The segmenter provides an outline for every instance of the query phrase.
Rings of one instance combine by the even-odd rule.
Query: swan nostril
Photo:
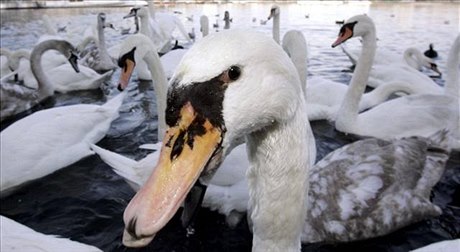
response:
[[[126,231],[135,239],[139,239],[139,238],[136,233],[136,228],[137,218],[135,217],[133,217],[129,222],[126,228]]]

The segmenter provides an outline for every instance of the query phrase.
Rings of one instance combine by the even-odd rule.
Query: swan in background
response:
[[[333,43],[333,47],[353,37],[362,37],[363,48],[348,89],[336,117],[335,124],[336,129],[342,132],[365,136],[371,136],[386,140],[411,136],[422,136],[427,137],[442,129],[448,129],[455,134],[459,129],[458,96],[458,92],[446,92],[450,89],[458,89],[458,80],[445,85],[446,94],[441,95],[421,94],[401,97],[384,102],[364,112],[359,113],[359,106],[367,81],[375,53],[376,45],[375,26],[371,18],[365,15],[358,15],[349,19],[341,28],[338,39]],[[453,56],[458,67],[458,53]],[[460,148],[457,144],[452,143],[454,148]],[[458,74],[458,68],[454,71]],[[448,75],[454,74],[449,71]],[[458,47],[458,43],[454,47]]]
[[[200,30],[202,34],[202,37],[204,37],[208,35],[209,33],[209,19],[206,15],[202,15],[200,18]]]
[[[0,87],[1,109],[1,120],[27,110],[54,94],[54,86],[53,84],[43,70],[40,63],[41,56],[48,50],[56,50],[66,57],[75,71],[79,71],[77,63],[77,58],[74,47],[68,42],[60,40],[47,40],[34,47],[31,54],[31,60],[36,63],[31,64],[31,69],[38,81],[38,89],[34,90],[18,85],[6,85],[4,82]]]
[[[7,195],[23,184],[50,174],[83,158],[94,153],[90,148],[90,144],[94,144],[103,138],[108,130],[112,121],[118,117],[118,112],[126,92],[123,92],[102,105],[82,104],[58,107],[39,111],[32,114],[15,122],[0,132],[1,144],[1,165],[2,169],[1,184],[1,193],[2,197]]]
[[[107,27],[114,27],[110,26],[106,23],[106,13],[99,13],[97,16],[97,39],[98,37],[97,44],[97,48],[91,52],[91,57],[87,57],[86,64],[91,68],[95,70],[96,72],[101,73],[107,72],[115,69],[116,67],[114,61],[110,56],[106,47],[106,43],[105,39],[104,30]]]
[[[301,83],[306,83],[302,87],[305,94],[308,107],[308,117],[310,121],[319,120],[325,120],[334,121],[338,110],[348,88],[348,85],[315,76],[307,79],[307,63],[308,59],[306,42],[304,37],[300,31],[290,30],[283,37],[282,46],[295,65],[300,77]],[[387,100],[394,92],[414,93],[413,86],[403,82],[393,82],[386,85],[380,86],[369,92],[364,94],[362,100],[359,105],[359,112],[372,107]]]
[[[52,67],[53,63],[44,60],[44,62],[48,62],[47,65],[39,64],[41,58],[32,58],[28,50],[17,50],[10,58],[10,67],[15,70],[18,70],[19,79],[23,79],[25,85],[30,88],[37,89],[40,81],[38,76],[32,72],[31,66],[34,65],[42,70],[39,71],[45,72],[48,78],[53,80],[52,85],[54,91],[62,93],[77,90],[82,90],[95,89],[99,88],[104,81],[110,78],[110,77],[114,70],[112,70],[103,74],[99,74],[89,67],[83,66],[79,66],[79,72],[74,71],[71,65],[67,64],[62,64],[58,66]]]
[[[10,74],[12,71],[9,66],[8,62],[10,57],[12,53],[11,50],[10,50],[6,48],[0,48],[0,78],[2,78],[6,75]]]
[[[429,45],[429,49],[424,52],[424,55],[429,58],[437,58],[438,56],[438,55],[437,51],[434,50],[433,45],[431,42]]]
[[[172,80],[168,95],[167,121],[169,126],[163,142],[158,164],[147,181],[130,202],[124,213],[125,229],[122,242],[128,247],[139,247],[147,245],[174,214],[195,181],[210,179],[206,176],[215,170],[231,149],[245,137],[250,164],[247,174],[249,193],[248,211],[253,224],[253,251],[300,251],[301,239],[326,239],[338,241],[363,239],[367,236],[380,235],[426,217],[440,214],[440,209],[429,202],[430,191],[443,172],[449,153],[446,145],[447,131],[440,131],[430,139],[415,137],[389,142],[376,139],[367,139],[345,146],[319,162],[316,169],[311,167],[310,144],[312,136],[311,128],[305,116],[307,108],[298,75],[291,61],[280,47],[270,38],[255,32],[228,30],[211,35],[197,42],[184,57]],[[407,174],[408,170],[418,175],[411,180],[399,174]],[[404,178],[403,182],[385,183],[395,179]],[[393,157],[399,153],[407,159]],[[390,205],[375,204],[376,200]],[[397,212],[388,212],[396,206]],[[199,136],[192,133],[200,129]],[[344,163],[331,162],[336,159]],[[414,162],[421,165],[415,167]]]
[[[0,246],[2,251],[44,251],[51,252],[70,251],[103,252],[99,248],[68,239],[69,238],[62,238],[55,235],[49,235],[40,233],[30,228],[4,216],[0,216],[2,242]]]
[[[223,19],[225,24],[224,27],[224,29],[230,29],[230,23],[232,22],[232,18],[230,18],[230,15],[228,11],[225,11],[224,15],[224,19]]]
[[[279,6],[275,5],[273,5],[270,10],[270,14],[268,18],[268,20],[272,19],[273,17],[273,23],[272,30],[273,38],[279,45],[280,41],[280,10]]]
[[[379,66],[391,64],[396,64],[407,65],[416,70],[421,71],[425,68],[430,69],[439,74],[441,74],[437,66],[432,59],[428,58],[421,53],[421,51],[413,47],[408,47],[404,52],[402,58],[400,54],[387,50],[382,48],[376,49],[376,55],[374,59],[373,66]],[[353,65],[356,65],[359,57],[359,51],[353,51],[348,48],[345,44],[341,44],[341,48]]]
[[[148,1],[148,7],[150,14],[151,19],[157,21],[159,28],[163,34],[169,41],[169,42],[173,40],[173,33],[177,28],[180,34],[186,39],[188,43],[193,43],[189,36],[183,24],[180,19],[176,16],[168,13],[158,12],[155,11],[155,3],[152,1]],[[164,53],[167,51],[159,51]]]

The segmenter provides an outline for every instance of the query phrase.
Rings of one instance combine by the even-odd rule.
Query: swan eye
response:
[[[236,66],[231,66],[228,70],[224,72],[222,76],[222,80],[226,83],[237,80],[240,76],[241,75],[241,71],[240,67]]]

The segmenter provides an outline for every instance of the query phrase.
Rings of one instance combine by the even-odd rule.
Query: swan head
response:
[[[123,243],[130,247],[138,247],[147,245],[161,228],[172,218],[187,194],[198,179],[205,179],[216,171],[228,152],[244,137],[270,126],[290,119],[303,101],[299,78],[292,62],[279,45],[270,38],[260,33],[248,31],[227,30],[209,36],[194,44],[184,56],[171,80],[167,101],[166,120],[168,127],[162,146],[159,162],[147,182],[130,202],[124,213],[125,230],[123,236]]]
[[[118,90],[123,90],[128,86],[130,78],[132,74],[137,62],[141,61],[148,52],[152,52],[156,53],[155,47],[151,40],[146,36],[142,34],[136,34],[126,38],[123,42],[121,46],[118,61],[118,66],[123,69],[121,74],[118,86]]]
[[[137,17],[138,15],[138,13],[141,8],[142,7],[135,7],[131,9],[129,13],[125,16],[123,17],[124,19],[132,17]]]
[[[270,14],[267,19],[270,20],[271,18],[278,17],[280,14],[280,7],[277,5],[273,5],[270,10]]]
[[[78,61],[78,51],[72,44],[65,40],[49,40],[48,39],[49,43],[54,44],[55,49],[65,56],[75,71],[78,73],[80,72],[77,61]],[[43,41],[46,42],[48,41]]]
[[[374,23],[371,18],[364,14],[358,15],[352,17],[346,21],[345,21],[340,30],[337,39],[332,45],[333,48],[341,44],[349,39],[353,37],[363,37],[367,34],[371,32],[375,32],[375,27]]]

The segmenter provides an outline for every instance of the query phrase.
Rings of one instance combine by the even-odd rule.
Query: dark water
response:
[[[127,249],[121,243],[123,228],[122,216],[124,209],[135,192],[95,154],[45,177],[30,183],[8,197],[1,199],[0,213],[43,233],[56,234],[99,247],[105,251],[250,251],[252,238],[244,219],[234,230],[226,226],[225,217],[203,208],[199,213],[194,235],[187,237],[179,221],[180,211],[147,248],[137,249]],[[350,64],[340,50],[329,48],[339,29],[333,22],[365,11],[375,18],[382,44],[393,50],[402,52],[407,46],[414,44],[421,50],[428,44],[428,38],[433,39],[442,55],[438,61],[442,71],[445,65],[446,53],[459,30],[458,21],[459,4],[373,4],[353,3],[338,5],[316,3],[312,4],[294,4],[282,5],[282,19],[285,25],[281,32],[294,28],[303,31],[309,43],[310,65],[310,74],[328,77],[345,82],[349,80],[351,75],[348,70]],[[433,190],[432,200],[444,210],[441,216],[414,224],[386,236],[369,240],[335,245],[311,244],[302,246],[302,251],[407,251],[433,242],[460,237],[460,152],[452,153],[443,177]],[[134,81],[138,85],[130,85],[129,97],[122,106],[119,119],[114,121],[106,137],[97,144],[102,147],[135,159],[143,158],[148,152],[137,148],[140,144],[156,142],[157,116],[154,93],[151,83]],[[244,5],[173,5],[164,7],[165,11],[181,10],[186,27],[195,27],[202,12],[210,17],[229,8],[234,18],[233,26],[249,27],[269,33],[272,26],[261,26],[250,22],[251,17],[266,18],[270,4]],[[43,13],[53,14],[52,10],[28,11],[2,11],[1,36],[2,45],[14,49],[31,46],[37,37],[34,33],[41,29],[37,21]],[[72,92],[67,94],[57,94],[34,110],[81,103],[102,103],[117,94],[115,87],[119,73],[115,72],[111,81],[106,83],[100,90]],[[328,122],[321,121],[312,123],[318,147],[318,158],[322,157],[331,151],[355,140],[336,131]],[[88,24],[89,18],[99,11],[107,11],[109,19],[118,20],[128,9],[119,9],[75,10],[59,10],[52,20],[72,24]],[[13,122],[34,111],[30,111],[0,125],[3,129]],[[114,43],[121,39],[121,35],[114,33],[109,35],[109,42]],[[189,12],[195,15],[194,23],[185,23],[185,17]],[[400,22],[396,27],[390,15],[395,15]],[[305,20],[304,13],[310,13],[310,20]],[[438,84],[443,84],[443,79],[437,79]],[[436,23],[435,28],[426,24]]]

